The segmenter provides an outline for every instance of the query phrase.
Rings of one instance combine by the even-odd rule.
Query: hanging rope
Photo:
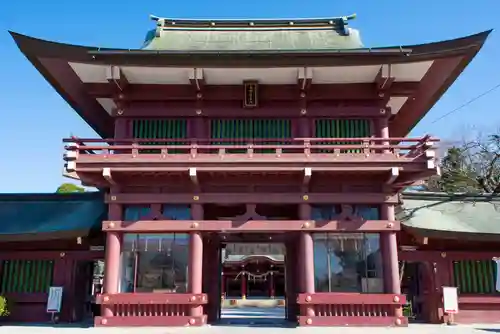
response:
[[[240,276],[245,275],[247,275],[249,280],[251,280],[254,282],[257,280],[267,280],[267,278],[269,275],[273,275],[276,271],[268,271],[264,273],[260,274],[256,274],[246,271],[240,271],[233,280],[237,280]]]

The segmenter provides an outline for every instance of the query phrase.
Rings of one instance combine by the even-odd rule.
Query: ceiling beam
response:
[[[112,116],[121,117],[195,117],[199,116],[198,111],[200,107],[198,101],[149,101],[141,102],[137,101],[126,104],[117,112],[113,112]],[[284,101],[280,102],[269,102],[262,106],[257,108],[249,109],[244,110],[240,101],[208,101],[203,100],[203,115],[209,117],[226,117],[229,111],[242,114],[245,117],[262,117],[262,115],[272,118],[302,116],[301,110],[290,108],[290,103]],[[384,116],[380,113],[380,108],[375,100],[372,104],[365,101],[339,101],[336,103],[327,103],[318,101],[314,102],[308,102],[307,109],[307,114],[312,117],[327,117],[333,115],[341,117],[364,117],[375,118]]]
[[[311,84],[307,92],[307,101],[324,100],[373,100],[380,99],[379,92],[375,84],[371,83],[337,84]],[[146,84],[128,84],[123,92],[125,101],[163,101],[196,100],[192,85],[168,85]],[[259,85],[259,101],[296,101],[301,91],[300,78],[299,83],[287,85]],[[243,85],[203,85],[203,100],[236,100],[241,101],[241,96],[243,89]],[[118,94],[122,93],[115,84],[97,83],[84,83],[84,88],[89,95],[98,98],[115,98]],[[411,96],[418,90],[419,82],[394,82],[386,92],[391,96]],[[198,84],[203,82],[197,79]],[[305,82],[309,79],[304,78]]]

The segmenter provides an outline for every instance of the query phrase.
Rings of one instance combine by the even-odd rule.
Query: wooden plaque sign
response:
[[[246,108],[254,108],[258,106],[258,83],[255,81],[246,81],[248,82],[244,82],[244,100],[243,107]]]

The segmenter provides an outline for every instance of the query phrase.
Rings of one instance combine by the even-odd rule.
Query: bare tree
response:
[[[472,140],[465,141],[460,145],[453,146],[447,149],[446,154],[440,162],[441,172],[441,176],[430,178],[425,185],[425,189],[430,191],[463,192],[500,193],[500,135],[496,134],[480,136]]]

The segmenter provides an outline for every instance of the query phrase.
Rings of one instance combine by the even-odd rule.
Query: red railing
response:
[[[302,293],[298,295],[297,302],[300,306],[299,324],[305,326],[331,326],[358,325],[403,326],[407,324],[407,318],[403,317],[398,310],[406,303],[406,296],[402,295],[384,294],[337,293]]]
[[[138,156],[143,155],[159,155],[163,157],[182,154],[189,155],[194,158],[200,155],[243,155],[251,157],[260,154],[273,154],[279,156],[289,154],[301,154],[308,156],[315,154],[331,154],[335,155],[346,154],[359,154],[390,153],[402,157],[409,157],[416,158],[426,153],[438,139],[427,136],[420,138],[314,138],[274,139],[174,139],[91,139],[71,138],[62,140],[71,145],[66,145],[66,159],[70,159],[77,154],[92,154],[107,155],[114,154]]]

